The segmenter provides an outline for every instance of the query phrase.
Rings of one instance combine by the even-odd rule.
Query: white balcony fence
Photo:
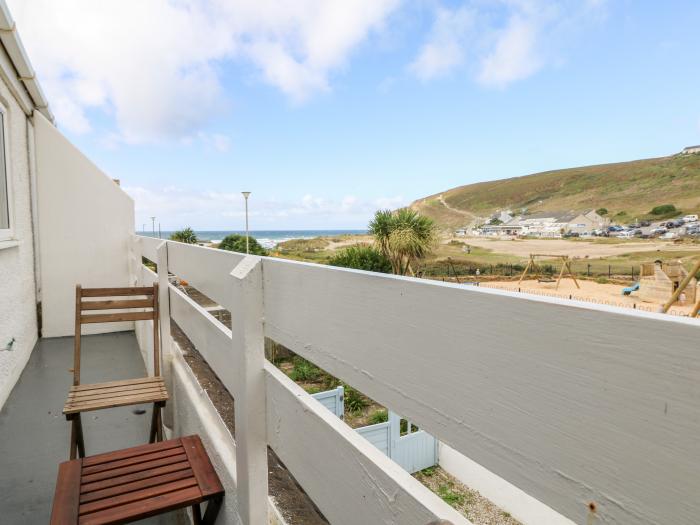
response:
[[[467,521],[362,438],[264,359],[264,337],[269,337],[405,417],[456,450],[578,523],[588,522],[591,501],[602,523],[692,523],[700,513],[700,406],[699,322],[694,320],[553,299],[528,297],[505,292],[259,257],[140,237],[135,251],[158,263],[157,277],[134,261],[135,275],[143,282],[158,278],[162,288],[162,306],[187,335],[235,398],[237,493],[243,523],[265,523],[267,488],[266,445],[271,447],[331,523],[395,523],[423,525],[439,517],[459,524]],[[165,286],[169,271],[232,311],[232,331],[226,328],[174,286]],[[170,332],[164,319],[164,335]]]

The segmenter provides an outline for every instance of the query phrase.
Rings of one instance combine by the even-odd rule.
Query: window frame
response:
[[[14,226],[13,186],[9,158],[9,130],[8,121],[9,115],[6,105],[0,101],[0,113],[2,117],[2,134],[3,142],[2,146],[4,154],[5,174],[5,185],[7,202],[8,224],[8,228],[0,228],[0,241],[11,241],[16,239],[15,235]]]

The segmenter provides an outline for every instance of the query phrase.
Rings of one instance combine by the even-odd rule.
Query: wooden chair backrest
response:
[[[83,324],[147,320],[153,320],[153,338],[154,376],[160,376],[160,349],[159,326],[158,284],[149,287],[93,288],[84,288],[80,285],[76,286],[75,336],[74,359],[74,385],[80,385],[81,329]],[[110,313],[92,313],[100,310],[110,310]],[[114,297],[126,297],[123,299],[105,299]],[[86,302],[83,298],[90,298]],[[134,299],[130,297],[139,297]]]

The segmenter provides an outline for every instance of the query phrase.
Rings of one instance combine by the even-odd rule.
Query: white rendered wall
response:
[[[439,443],[439,466],[471,489],[475,490],[515,518],[524,525],[575,525],[574,522],[555,511],[547,505],[531,496],[444,443]]]
[[[37,170],[39,235],[42,299],[42,335],[48,337],[74,335],[74,317],[75,285],[79,283],[85,287],[130,286],[129,256],[134,226],[134,201],[111,179],[101,171],[74,146],[42,115],[36,113],[35,120],[36,163]],[[133,328],[133,323],[109,323],[83,326],[83,333],[99,333]]]
[[[0,241],[0,408],[3,405],[25,365],[36,342],[38,333],[36,311],[34,268],[34,255],[31,210],[31,196],[27,144],[28,120],[25,114],[11,94],[4,81],[0,81],[0,102],[6,108],[8,133],[6,140],[8,144],[7,174],[10,181],[10,195],[13,211],[11,222],[14,232],[14,239],[10,241]],[[16,339],[11,351],[3,351],[11,338]]]

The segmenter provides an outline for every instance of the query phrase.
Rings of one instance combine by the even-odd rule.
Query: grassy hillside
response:
[[[652,207],[663,204],[673,204],[684,213],[697,213],[700,209],[700,154],[693,154],[583,167],[544,172],[515,178],[478,183],[459,187],[414,202],[411,207],[433,218],[444,228],[455,228],[469,224],[476,216],[485,217],[498,210],[510,208],[516,210],[526,207],[530,212],[582,210],[604,208],[609,209],[609,216],[624,222],[637,218],[646,218]]]

